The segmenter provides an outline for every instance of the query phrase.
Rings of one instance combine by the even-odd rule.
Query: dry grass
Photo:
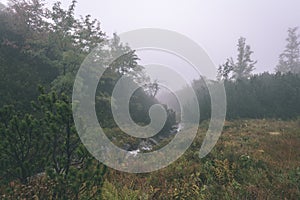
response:
[[[237,120],[239,121],[226,122],[226,129],[223,133],[218,145],[223,145],[226,149],[230,148],[234,150],[233,153],[242,155],[246,154],[253,157],[256,160],[262,160],[280,169],[286,169],[298,167],[300,166],[300,120],[289,121],[271,120]]]

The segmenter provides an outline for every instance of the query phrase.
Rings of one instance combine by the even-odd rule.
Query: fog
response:
[[[194,40],[205,49],[216,65],[224,63],[228,57],[235,57],[237,53],[236,47],[237,41],[240,36],[246,37],[246,41],[251,47],[254,52],[253,59],[258,60],[255,72],[257,73],[267,71],[273,72],[278,61],[278,57],[285,45],[285,39],[287,36],[287,29],[290,27],[300,26],[300,14],[299,10],[300,6],[300,1],[296,0],[275,1],[269,0],[262,1],[256,0],[247,1],[235,0],[209,0],[211,1],[197,0],[184,1],[182,0],[166,0],[162,1],[154,0],[150,1],[142,0],[119,1],[115,0],[106,1],[102,0],[78,0],[77,15],[83,15],[90,14],[95,18],[100,20],[103,31],[110,36],[115,32],[120,33],[136,29],[149,27],[152,28],[161,28],[176,31],[189,37]],[[65,1],[61,1],[66,8],[71,2],[70,0]],[[46,0],[47,6],[51,7],[54,1]],[[0,2],[7,3],[7,1],[1,0]]]
[[[296,0],[281,0],[277,1],[267,0],[263,1],[255,0],[248,1],[234,0],[212,0],[208,1],[200,0],[192,0],[188,1],[178,0],[166,0],[162,1],[156,0],[149,1],[143,0],[133,0],[125,1],[109,0],[111,1],[78,0],[77,15],[93,14],[92,16],[99,19],[104,32],[110,35],[114,32],[120,33],[140,28],[150,27],[151,28],[162,28],[176,31],[189,37],[194,40],[205,49],[216,65],[224,63],[228,57],[235,57],[237,53],[236,47],[237,41],[240,36],[246,37],[246,41],[251,47],[254,52],[253,59],[258,60],[255,72],[262,72],[267,70],[273,72],[278,60],[278,56],[282,51],[285,45],[285,40],[287,36],[287,29],[290,27],[300,26],[300,1]],[[63,5],[68,5],[71,1],[63,1]],[[49,5],[52,1],[47,1]]]

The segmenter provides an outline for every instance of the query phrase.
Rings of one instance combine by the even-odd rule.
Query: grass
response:
[[[277,120],[260,120],[250,119],[248,120],[242,120],[226,121],[222,134],[213,150],[203,159],[199,159],[199,151],[206,131],[208,126],[208,122],[201,123],[196,138],[188,150],[176,161],[164,169],[150,173],[140,174],[131,174],[109,169],[105,175],[103,187],[97,185],[92,186],[93,191],[88,191],[83,198],[83,194],[79,195],[78,199],[88,199],[89,194],[96,194],[102,188],[101,196],[93,196],[92,199],[126,199],[130,200],[135,199],[231,199],[259,200],[266,199],[274,200],[279,199],[300,199],[300,119],[287,121]],[[20,198],[19,194],[29,194],[24,196],[30,196],[34,199],[49,199],[53,193],[53,183],[48,181],[44,176],[24,186],[19,184],[8,186],[5,193],[4,186],[0,189],[1,193],[0,197],[7,199]],[[165,144],[170,141],[166,139]],[[115,133],[114,137],[119,136]]]
[[[205,158],[200,161],[198,154],[203,138],[203,134],[207,128],[207,122],[202,123],[198,131],[197,137],[187,152],[178,160],[166,168],[149,174],[130,174],[111,170],[106,179],[109,183],[113,185],[115,191],[120,194],[124,194],[123,189],[132,190],[135,196],[133,199],[300,199],[300,120],[285,121],[277,120],[260,120],[250,119],[248,120],[242,120],[226,121],[223,132],[217,144],[211,153]]]

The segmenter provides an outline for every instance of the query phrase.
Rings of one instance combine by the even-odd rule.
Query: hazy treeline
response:
[[[300,75],[290,73],[284,74],[271,74],[266,72],[262,74],[252,76],[248,79],[238,79],[237,81],[225,80],[224,84],[226,92],[227,107],[226,118],[229,119],[252,118],[261,119],[265,118],[286,119],[293,119],[300,116],[300,108],[299,104],[300,100]],[[206,120],[210,118],[210,95],[205,83],[202,79],[197,81],[194,81],[193,86],[196,91],[199,102],[199,106],[201,111],[201,120]],[[214,84],[214,82],[210,82],[207,84]]]

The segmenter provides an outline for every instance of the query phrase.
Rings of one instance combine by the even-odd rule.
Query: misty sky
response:
[[[253,59],[258,60],[256,72],[262,72],[268,70],[273,72],[279,55],[284,48],[288,27],[300,26],[300,1],[298,0],[224,0],[190,0],[186,1],[180,0],[128,0],[124,1],[120,0],[78,0],[77,11],[76,15],[83,15],[90,14],[95,18],[100,20],[102,29],[110,36],[115,32],[119,33],[140,28],[163,28],[179,32],[193,39],[205,49],[216,65],[226,62],[226,58],[233,56],[235,58],[237,53],[236,46],[238,38],[242,36],[247,38],[247,43],[250,44],[254,52]],[[72,0],[63,1],[63,5],[68,5]],[[49,7],[54,1],[46,0]]]

